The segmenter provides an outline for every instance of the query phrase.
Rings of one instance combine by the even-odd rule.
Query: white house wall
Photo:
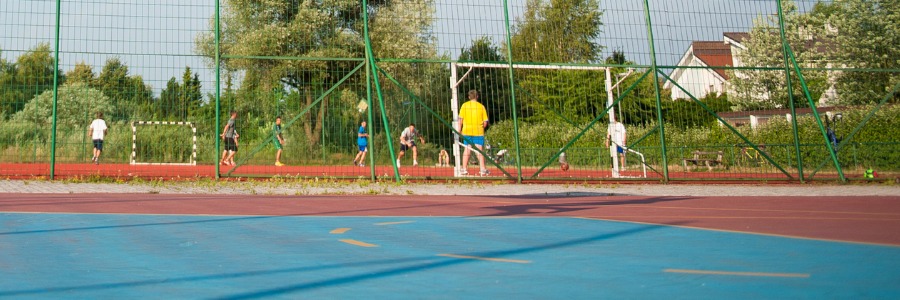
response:
[[[694,97],[701,98],[711,92],[722,93],[725,83],[712,69],[696,68],[690,68],[688,69],[681,69],[678,77],[673,79],[686,90],[691,93]],[[683,91],[676,87],[671,87],[671,96],[673,100],[678,99],[686,99],[691,98]],[[688,66],[693,67],[707,67],[694,57]]]

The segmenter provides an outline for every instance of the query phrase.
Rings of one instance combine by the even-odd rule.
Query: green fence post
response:
[[[797,165],[800,183],[805,183],[804,177],[803,164],[801,153],[797,117],[793,93],[790,63],[790,59],[788,53],[789,44],[786,38],[782,4],[782,0],[777,0],[777,9],[779,21],[780,33],[785,69],[786,82],[792,121],[792,131],[794,139],[795,149],[795,153],[798,164]]]
[[[50,180],[55,179],[55,167],[57,131],[57,110],[58,96],[59,74],[59,51],[61,10],[61,1],[57,0],[56,3],[55,43],[55,48],[53,86],[52,120],[51,133],[51,144],[50,167]]]
[[[511,26],[509,16],[509,11],[508,0],[503,0],[504,9],[504,13],[506,32],[507,56],[507,61],[509,65],[509,70],[510,94],[511,100],[515,147],[516,153],[517,183],[522,183],[522,178],[521,155],[520,153],[521,149],[519,135],[519,127],[517,115],[517,107],[515,93],[515,84],[511,43]]]
[[[369,30],[368,9],[367,0],[362,0],[362,12],[364,20],[364,37],[366,56],[366,63],[368,68],[371,69],[373,80],[380,106],[382,119],[389,151],[391,156],[391,163],[393,166],[396,182],[401,182],[401,178],[399,172],[399,167],[396,162],[396,157],[391,136],[390,128],[385,107],[384,100],[375,64],[374,54],[371,46],[371,42],[369,34]]]
[[[366,99],[367,105],[367,134],[369,134],[367,138],[368,145],[367,148],[370,167],[370,177],[373,183],[376,179],[375,153],[374,141],[371,134],[374,130],[373,116],[372,95],[372,69],[367,67],[366,70],[366,91],[367,95]]]
[[[809,104],[821,133],[827,149],[833,161],[841,181],[846,182],[847,180],[840,165],[837,155],[836,147],[829,141],[825,127],[821,119],[815,104],[808,89],[808,87],[795,56],[790,47],[788,47],[788,53],[790,56],[791,61],[794,68],[797,73],[799,81],[801,82],[801,86],[805,96]]]
[[[654,78],[654,83],[653,81],[656,97],[656,108],[658,119],[658,124],[660,132],[660,139],[662,155],[663,173],[663,182],[666,183],[669,181],[668,163],[666,145],[664,123],[661,106],[662,106],[660,91],[658,71],[652,26],[651,16],[649,8],[649,0],[644,0],[644,6],[645,16],[648,33],[648,41],[651,53],[651,67]]]
[[[220,54],[220,0],[216,0],[215,5],[215,56],[216,74],[215,83],[216,87],[215,96],[215,125],[213,129],[213,136],[215,139],[215,150],[214,154],[215,160],[215,178],[220,179],[220,166],[218,156],[221,149],[221,139],[218,138],[218,131],[220,127],[221,117],[221,104],[220,93],[221,89],[220,84],[220,71],[221,67]]]

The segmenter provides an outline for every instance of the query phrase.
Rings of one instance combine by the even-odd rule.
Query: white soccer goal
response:
[[[131,123],[133,138],[131,158],[130,165],[182,165],[195,166],[197,163],[197,142],[196,127],[190,122],[178,122],[156,121],[135,121]],[[137,162],[137,129],[139,125],[157,125],[180,126],[186,126],[190,128],[192,136],[191,142],[192,144],[192,152],[190,158],[190,162],[184,163],[153,162]]]
[[[451,71],[450,86],[452,91],[451,106],[453,114],[453,126],[458,129],[460,124],[457,116],[459,115],[459,86],[471,73],[474,68],[510,69],[510,64],[484,63],[451,63],[450,69]],[[553,70],[585,70],[604,71],[601,76],[605,76],[606,89],[608,93],[608,105],[611,105],[613,101],[612,94],[612,84],[609,67],[593,66],[570,66],[548,65],[534,65],[512,64],[512,69],[530,69]],[[461,137],[454,131],[453,155],[455,162],[454,177],[461,177]],[[465,74],[460,77],[458,77],[457,67],[468,68]],[[608,114],[612,124],[615,120],[615,111],[611,108]],[[613,174],[618,175],[617,165],[615,165]]]

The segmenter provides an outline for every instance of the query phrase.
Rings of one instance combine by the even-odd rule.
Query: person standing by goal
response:
[[[625,147],[627,140],[626,128],[622,123],[618,121],[613,121],[615,122],[609,125],[605,144],[607,148],[611,147],[615,147],[616,152],[620,159],[619,170],[625,170]],[[615,160],[615,157],[611,158]]]
[[[284,166],[284,164],[280,161],[283,150],[283,146],[285,142],[282,135],[282,125],[281,127],[282,120],[281,116],[277,116],[275,122],[273,131],[275,138],[273,142],[275,147],[277,150],[276,157],[275,166]]]
[[[89,127],[88,134],[91,138],[94,146],[93,151],[93,155],[92,162],[95,164],[99,164],[99,159],[101,154],[103,150],[103,141],[108,129],[106,122],[103,119],[103,112],[96,112],[96,119],[92,121]]]
[[[485,107],[478,101],[479,93],[475,90],[470,90],[467,95],[469,100],[460,107],[459,121],[461,125],[460,131],[463,137],[463,141],[465,148],[462,160],[462,169],[459,175],[468,175],[468,162],[472,151],[471,146],[473,145],[482,151],[485,143],[484,134],[489,122]],[[481,176],[490,175],[484,164],[484,155],[480,152],[476,152],[479,164]]]
[[[222,161],[220,163],[224,165],[234,165],[233,159],[235,154],[237,151],[237,141],[238,135],[236,131],[235,124],[237,113],[236,111],[230,111],[230,118],[227,123],[223,130],[223,133],[219,135],[224,139],[225,146],[224,148]]]

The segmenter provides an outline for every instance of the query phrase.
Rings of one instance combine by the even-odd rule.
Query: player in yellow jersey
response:
[[[478,100],[479,93],[475,90],[470,90],[467,95],[469,100],[460,107],[459,122],[461,125],[460,131],[463,136],[463,142],[466,147],[463,155],[461,175],[468,175],[468,162],[472,151],[471,146],[473,145],[483,152],[483,147],[485,142],[484,135],[485,129],[488,125],[488,116],[485,108]],[[476,152],[479,164],[481,177],[489,174],[484,164],[484,157],[481,152]]]

